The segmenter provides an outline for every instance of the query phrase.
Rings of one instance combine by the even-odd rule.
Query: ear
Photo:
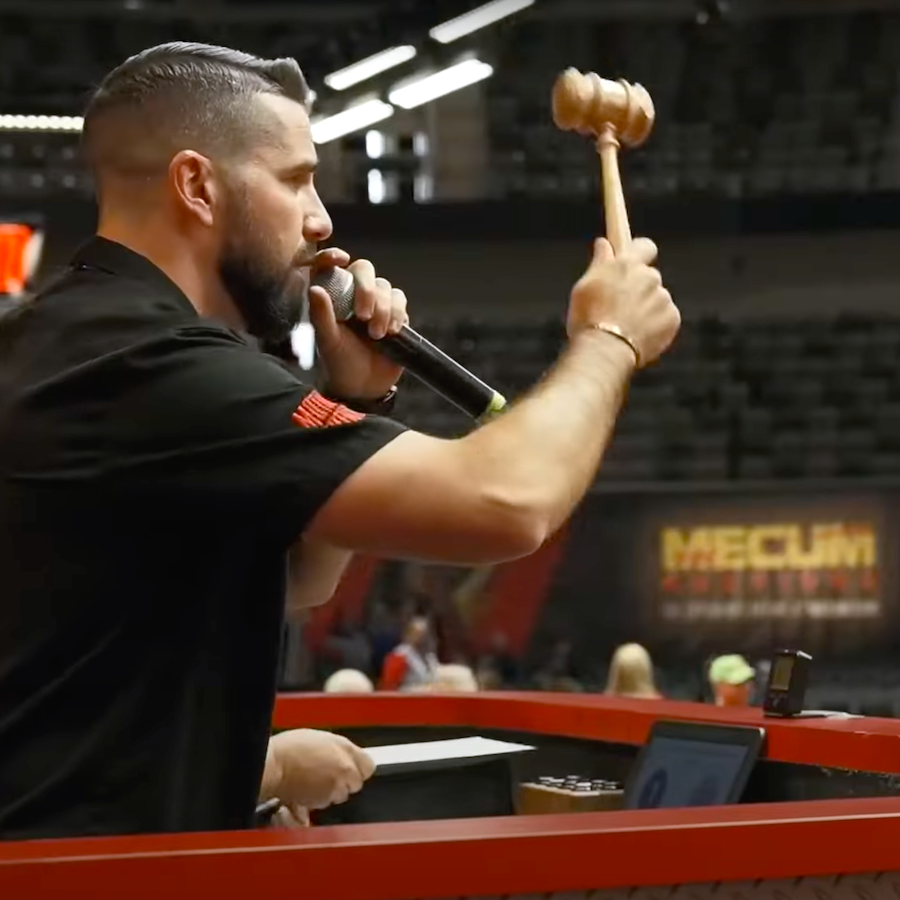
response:
[[[212,227],[220,196],[211,160],[195,151],[185,150],[178,152],[172,159],[169,166],[169,180],[179,204],[186,213],[195,217],[207,227]]]

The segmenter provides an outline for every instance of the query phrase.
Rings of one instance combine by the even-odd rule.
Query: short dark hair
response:
[[[252,103],[256,94],[265,93],[287,97],[309,108],[310,91],[300,67],[293,58],[265,59],[232,49],[198,43],[174,42],[152,47],[131,57],[107,75],[94,93],[85,112],[82,139],[86,159],[99,183],[105,170],[117,170],[124,174],[145,174],[168,162],[177,151],[189,148],[209,156],[230,156],[245,150],[260,134],[259,112]]]

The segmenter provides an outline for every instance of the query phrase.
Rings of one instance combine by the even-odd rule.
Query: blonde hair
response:
[[[323,689],[325,693],[370,693],[374,691],[373,683],[363,672],[353,669],[342,669],[333,673],[326,681]]]
[[[430,689],[436,692],[474,692],[479,690],[478,683],[470,667],[459,664],[444,664],[438,666],[435,675],[435,679]]]
[[[635,643],[621,645],[613,654],[605,694],[624,697],[655,699],[661,697],[655,684],[652,661],[648,652],[643,646]]]

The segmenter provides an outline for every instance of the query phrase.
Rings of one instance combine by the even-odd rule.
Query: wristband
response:
[[[641,358],[639,349],[630,337],[629,338],[620,327],[614,324],[605,322],[599,323],[590,323],[587,328],[604,332],[613,336],[623,342],[630,348],[634,355],[636,368],[641,368]]]
[[[367,415],[376,415],[386,417],[391,413],[395,405],[398,391],[395,385],[383,397],[375,399],[345,399],[329,395],[328,399],[341,404],[354,411]]]

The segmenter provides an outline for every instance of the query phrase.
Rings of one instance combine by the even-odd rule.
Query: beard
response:
[[[263,341],[277,343],[287,340],[301,319],[306,297],[306,283],[295,267],[293,259],[286,263],[273,258],[271,245],[244,215],[233,215],[227,231],[227,239],[219,257],[218,270],[221,281],[241,316],[249,334]]]

